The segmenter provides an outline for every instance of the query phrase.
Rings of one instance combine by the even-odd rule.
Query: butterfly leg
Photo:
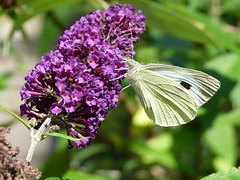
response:
[[[121,92],[131,86],[130,84],[126,86],[121,89]]]
[[[122,68],[120,69],[113,69],[116,70],[120,71],[123,70],[128,70],[128,68]]]

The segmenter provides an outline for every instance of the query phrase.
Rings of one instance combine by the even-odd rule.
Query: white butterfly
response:
[[[198,108],[208,101],[216,92],[220,86],[220,82],[216,79],[209,75],[205,73],[195,70],[188,69],[170,65],[148,63],[150,64],[141,64],[137,62],[132,59],[127,59],[128,66],[129,82],[136,92],[145,111],[149,118],[157,124],[161,126],[175,126],[186,123],[192,120],[196,117]]]

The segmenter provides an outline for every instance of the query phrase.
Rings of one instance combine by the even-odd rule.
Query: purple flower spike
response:
[[[132,58],[135,53],[133,50],[133,42],[138,42],[138,35],[145,31],[145,18],[140,10],[138,11],[130,5],[121,5],[117,3],[116,6],[111,6],[107,9],[102,11],[91,12],[85,17],[83,17],[68,29],[64,33],[59,39],[55,50],[50,52],[42,57],[40,62],[36,64],[35,69],[31,70],[25,78],[26,82],[20,92],[23,103],[20,108],[22,115],[26,114],[29,119],[34,118],[38,121],[38,125],[36,129],[41,125],[42,119],[53,113],[55,120],[63,121],[66,126],[67,134],[75,138],[83,138],[84,140],[74,142],[78,149],[87,147],[94,138],[101,123],[105,118],[109,110],[116,107],[121,87],[122,81],[126,76],[126,70],[127,66],[126,61],[122,58],[127,56]],[[68,149],[73,147],[69,140]]]
[[[51,107],[50,110],[53,114],[58,114],[62,112],[63,105],[61,104],[63,103],[60,103],[54,102]]]

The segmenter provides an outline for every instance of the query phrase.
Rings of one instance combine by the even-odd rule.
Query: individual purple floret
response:
[[[78,149],[88,146],[91,140],[94,139],[98,128],[106,116],[109,110],[116,107],[122,82],[126,75],[127,64],[123,57],[131,57],[134,55],[132,43],[138,41],[137,35],[145,31],[144,17],[141,11],[138,11],[130,5],[122,5],[118,4],[115,6],[110,6],[107,10],[92,12],[78,21],[59,38],[55,51],[52,51],[41,58],[41,62],[36,64],[35,69],[31,70],[25,78],[26,82],[20,92],[22,100],[26,102],[20,106],[21,115],[27,114],[29,119],[35,118],[38,123],[36,129],[40,126],[45,118],[50,114],[54,114],[54,119],[61,121],[66,125],[67,134],[75,138],[88,138],[83,140],[74,142]],[[73,147],[69,140],[69,148]]]

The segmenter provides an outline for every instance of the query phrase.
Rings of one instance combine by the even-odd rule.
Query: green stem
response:
[[[0,108],[7,112],[16,118],[29,130],[31,130],[30,126],[29,126],[25,123],[23,119],[13,112],[7,108],[1,105],[0,104]]]

